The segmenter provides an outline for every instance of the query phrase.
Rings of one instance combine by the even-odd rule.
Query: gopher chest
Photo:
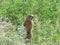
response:
[[[32,26],[32,25],[31,21],[26,21],[25,24],[26,29],[27,28],[31,28]]]

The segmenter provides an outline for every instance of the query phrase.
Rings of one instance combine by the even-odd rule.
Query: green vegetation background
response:
[[[5,18],[7,18],[9,19],[5,21],[9,22],[9,20],[12,24],[13,22],[13,25],[17,25],[15,28],[19,25],[22,25],[28,13],[29,14],[33,14],[34,15],[33,24],[32,35],[33,33],[32,40],[32,45],[36,45],[34,44],[41,45],[60,45],[60,0],[0,0],[0,17],[3,16],[3,20],[4,22]],[[22,45],[20,44],[19,35],[17,33],[19,32],[15,29],[10,29],[10,31],[5,31],[6,35],[10,36],[8,37],[10,38],[2,38],[1,33],[3,34],[5,32],[0,30],[0,45]]]

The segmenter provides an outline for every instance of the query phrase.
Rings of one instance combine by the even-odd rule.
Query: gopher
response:
[[[33,15],[29,14],[26,18],[25,23],[24,21],[24,26],[26,29],[26,33],[27,33],[26,37],[27,39],[31,39],[31,35],[32,23]]]

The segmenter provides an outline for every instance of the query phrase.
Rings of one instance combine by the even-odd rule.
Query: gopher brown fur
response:
[[[26,32],[27,34],[26,38],[31,39],[31,35],[32,23],[33,16],[32,15],[28,15],[26,18],[25,22],[24,23],[24,27],[26,28]]]

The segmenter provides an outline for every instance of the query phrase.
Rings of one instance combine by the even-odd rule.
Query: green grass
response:
[[[32,35],[32,42],[29,42],[32,44],[27,43],[29,44],[25,44],[28,45],[60,45],[60,0],[0,0],[0,20],[2,20],[2,22],[6,21],[8,24],[8,22],[12,23],[12,27],[5,31],[5,29],[1,30],[0,28],[0,45],[24,45],[24,41],[22,40],[21,42],[20,37],[20,35],[19,30],[15,29],[19,27],[17,26],[20,25],[20,26],[24,23],[25,17],[26,19],[27,14],[33,14],[34,16],[33,22]],[[3,18],[1,19],[1,15]],[[1,21],[0,22],[1,24]]]

